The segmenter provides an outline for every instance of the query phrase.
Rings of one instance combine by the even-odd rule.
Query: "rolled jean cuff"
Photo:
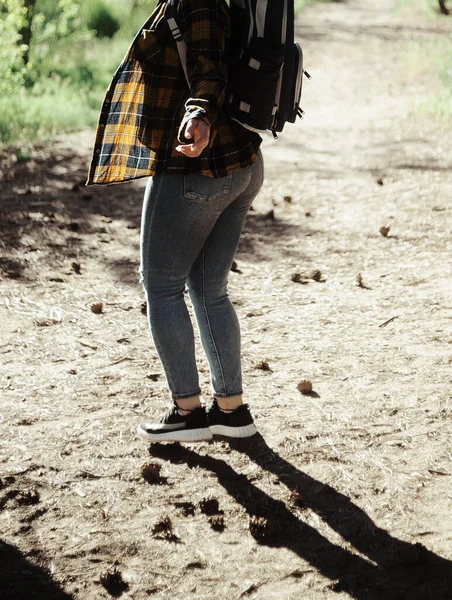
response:
[[[216,392],[213,394],[214,398],[230,398],[236,396],[242,396],[243,394],[243,390],[242,390],[231,393],[216,393]]]
[[[182,394],[175,394],[171,393],[171,396],[173,400],[181,400],[199,396],[201,395],[201,390],[199,387],[198,390],[193,392]]]

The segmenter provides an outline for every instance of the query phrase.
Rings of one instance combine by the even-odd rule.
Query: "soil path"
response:
[[[278,141],[264,140],[267,182],[248,219],[230,285],[242,322],[245,384],[261,435],[243,446],[217,442],[186,449],[173,445],[152,448],[152,457],[134,433],[139,420],[160,413],[165,390],[163,374],[149,341],[137,273],[142,182],[102,189],[83,189],[92,131],[36,148],[28,160],[13,161],[8,152],[1,153],[1,326],[0,579],[7,598],[68,598],[96,600],[113,596],[133,599],[190,600],[270,599],[445,600],[452,597],[451,507],[452,331],[451,264],[452,132],[413,111],[414,102],[430,93],[434,80],[406,80],[403,61],[408,43],[427,43],[452,31],[452,22],[394,15],[392,1],[353,0],[347,3],[315,4],[302,13],[298,27],[312,81],[305,84],[305,122],[287,128]],[[311,380],[315,391],[304,396],[296,389],[299,381]],[[208,396],[208,372],[199,352],[204,390]],[[139,468],[147,460],[150,464],[145,482]],[[159,520],[161,533],[151,533]]]

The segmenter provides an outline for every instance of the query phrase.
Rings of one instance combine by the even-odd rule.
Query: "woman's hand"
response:
[[[176,150],[188,157],[198,157],[209,144],[210,136],[210,126],[205,121],[198,119],[190,119],[186,125],[184,134],[187,139],[193,139],[193,143],[189,144],[182,144],[177,146]]]

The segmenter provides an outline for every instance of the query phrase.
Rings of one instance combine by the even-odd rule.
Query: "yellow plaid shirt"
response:
[[[190,88],[187,83],[176,46],[164,16],[166,2],[160,2],[148,20],[139,31],[121,64],[118,68],[106,93],[100,116],[87,184],[110,184],[168,172],[181,174],[195,172],[211,177],[221,177],[252,164],[256,158],[261,139],[259,135],[246,129],[228,117],[222,110],[227,77],[226,61],[229,26],[229,10],[224,0],[180,0],[178,7],[178,21],[187,49],[187,66]],[[174,149],[178,144],[178,128],[189,113],[206,117],[211,124],[210,144],[198,158],[188,158]]]

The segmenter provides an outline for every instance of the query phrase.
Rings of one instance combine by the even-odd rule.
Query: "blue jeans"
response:
[[[214,395],[222,398],[242,394],[240,327],[235,310],[229,298],[227,289],[228,277],[238,244],[245,217],[263,182],[263,163],[260,151],[256,163],[223,178],[209,178],[197,173],[185,175],[163,174],[149,179],[144,198],[141,233],[141,273],[147,301],[149,325],[167,380],[173,399],[182,399],[201,394],[195,356],[194,333],[184,297],[184,291],[187,286],[195,313],[201,340],[209,364]]]

